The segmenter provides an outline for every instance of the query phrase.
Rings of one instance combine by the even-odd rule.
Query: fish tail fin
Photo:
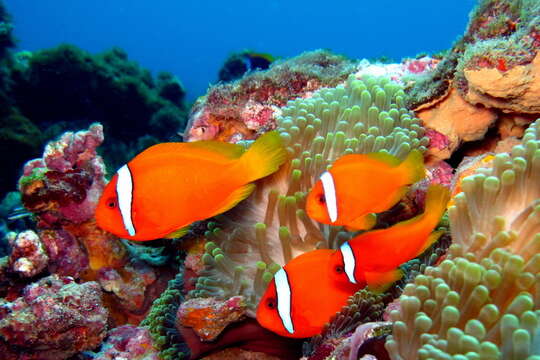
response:
[[[282,139],[277,131],[271,131],[264,134],[258,138],[242,156],[240,159],[241,166],[248,170],[248,178],[246,182],[251,182],[269,175],[277,171],[281,165],[285,162],[288,156],[287,151],[282,142]]]
[[[367,285],[369,289],[375,292],[380,293],[384,292],[395,282],[401,279],[404,275],[403,271],[399,269],[395,269],[387,272],[365,272],[365,277]]]
[[[407,156],[400,164],[398,168],[402,171],[405,175],[406,184],[412,184],[422,179],[426,176],[424,163],[424,159],[422,154],[418,149],[413,149]]]

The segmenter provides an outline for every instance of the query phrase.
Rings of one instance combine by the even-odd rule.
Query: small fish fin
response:
[[[364,216],[361,216],[353,220],[345,225],[345,226],[347,230],[348,231],[352,232],[360,230],[368,230],[370,229],[376,224],[377,220],[377,215],[373,213],[371,213]]]
[[[390,206],[391,207],[399,203],[400,201],[405,195],[408,191],[409,190],[407,186],[403,186],[395,191],[394,196],[389,202]],[[389,207],[386,203],[382,203],[373,207],[371,210],[377,213],[383,212],[389,209]]]
[[[380,152],[375,152],[367,154],[369,158],[377,160],[386,164],[392,167],[394,167],[399,166],[402,162],[396,157],[388,153],[383,151],[378,151]]]
[[[251,182],[267,176],[277,171],[281,165],[285,162],[288,156],[288,152],[284,146],[281,137],[277,131],[270,131],[259,137],[241,157],[239,163],[247,173],[247,177],[246,182]]]
[[[211,158],[219,161],[237,159],[245,152],[244,146],[217,141],[208,140],[210,141],[180,142],[170,142],[157,144],[146,149],[137,156],[138,159],[145,159],[164,155],[162,154],[175,153],[187,157],[202,157]]]
[[[435,231],[430,234],[425,243],[419,251],[416,256],[420,255],[424,252],[438,240],[445,232],[444,230],[438,230],[440,231]]]
[[[394,270],[386,272],[364,272],[367,285],[369,288],[371,290],[378,293],[382,293],[386,291],[392,284],[402,278],[404,274],[402,270],[398,269],[394,269]]]
[[[218,141],[210,140],[205,141],[198,141],[187,143],[190,148],[197,149],[206,150],[217,153],[231,159],[235,159],[240,158],[245,151],[245,148],[241,145]]]
[[[172,232],[163,237],[169,239],[180,238],[182,237],[189,232],[190,226],[190,225],[183,227]]]
[[[214,211],[209,217],[212,217],[225,212],[231,209],[237,205],[241,201],[245,199],[252,193],[256,186],[252,183],[243,186],[232,192],[222,204],[219,208]]]
[[[398,168],[402,170],[405,177],[406,184],[412,184],[423,179],[426,175],[424,163],[424,159],[422,154],[418,149],[413,149],[401,163]]]

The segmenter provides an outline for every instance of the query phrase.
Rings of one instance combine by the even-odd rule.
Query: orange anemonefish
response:
[[[155,145],[145,150],[119,169],[103,191],[96,210],[96,221],[100,227],[120,237],[135,240],[149,240],[164,237],[178,237],[183,236],[192,222],[208,218],[229,210],[251,193],[255,186],[252,182],[274,173],[287,158],[287,152],[278,133],[273,131],[265,134],[255,141],[246,152],[243,146],[216,141],[202,141],[186,143],[164,143]]]
[[[305,253],[293,259],[275,274],[273,279],[269,284],[259,303],[256,316],[260,325],[282,336],[296,338],[304,338],[313,336],[320,333],[324,325],[329,321],[330,317],[340,310],[346,303],[348,298],[362,287],[355,284],[337,282],[329,261],[336,250],[321,249]]]
[[[412,150],[404,161],[400,162],[400,160],[392,155],[382,152],[366,154],[353,154],[345,155],[336,160],[328,171],[322,174],[308,195],[306,205],[307,214],[313,219],[321,223],[333,225],[342,225],[352,230],[370,229],[376,223],[375,213],[386,211],[400,200],[407,190],[407,186],[425,177],[425,171],[422,154],[417,150]]]
[[[370,231],[363,233],[344,243],[332,256],[330,266],[338,281],[342,283],[349,283],[369,286],[373,290],[383,291],[389,285],[403,276],[398,268],[402,264],[418,256],[436,241],[444,231],[432,232],[444,213],[450,196],[448,189],[441,185],[432,185],[428,187],[424,212],[414,218],[404,221],[385,229]]]

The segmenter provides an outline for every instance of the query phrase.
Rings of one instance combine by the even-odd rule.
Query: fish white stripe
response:
[[[338,216],[337,203],[335,184],[331,173],[327,171],[327,172],[323,173],[320,178],[322,182],[326,203],[327,210],[330,218],[331,222],[335,222]]]
[[[277,296],[277,305],[278,313],[281,319],[283,325],[288,332],[292,334],[294,333],[294,329],[291,316],[291,290],[287,274],[283,268],[275,273],[274,278],[276,286]]]
[[[134,236],[136,233],[132,219],[132,210],[133,188],[133,181],[132,177],[131,172],[127,164],[118,169],[117,175],[118,173],[118,178],[116,186],[116,190],[118,199],[118,203],[122,218],[124,226],[130,236]]]
[[[354,271],[355,273],[355,265],[356,261],[354,255],[354,254],[350,245],[349,242],[346,242],[341,245],[340,250],[342,254],[344,261],[344,269],[346,274],[349,279],[350,282],[356,284],[357,282],[355,278]]]

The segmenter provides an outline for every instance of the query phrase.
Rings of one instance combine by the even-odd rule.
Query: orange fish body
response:
[[[288,156],[277,132],[269,132],[262,136],[245,152],[243,146],[214,141],[203,141],[187,143],[164,143],[153,146],[142,152],[118,170],[104,190],[96,210],[96,221],[100,227],[123,238],[135,240],[148,240],[175,235],[180,236],[192,222],[211,217],[228,210],[247,197],[254,189],[253,181],[275,172]]]
[[[401,277],[401,273],[397,268],[402,264],[416,257],[426,250],[443,232],[433,231],[446,209],[449,198],[449,190],[441,185],[432,185],[428,188],[424,213],[413,218],[399,223],[389,228],[365,232],[346,242],[331,257],[330,266],[339,282],[346,283],[366,284],[376,290],[381,290]]]
[[[422,154],[417,150],[413,150],[404,161],[400,162],[397,158],[387,153],[355,154],[345,155],[338,159],[327,172],[323,173],[308,195],[306,205],[307,214],[313,219],[321,223],[335,225],[341,225],[358,230],[371,228],[375,222],[375,217],[371,214],[388,210],[400,200],[407,190],[407,186],[425,177],[425,171]]]
[[[346,303],[348,298],[362,287],[347,282],[341,283],[336,283],[334,275],[329,266],[329,262],[335,250],[322,249],[308,252],[293,259],[277,272],[260,301],[257,311],[257,321],[264,327],[282,336],[297,338],[304,338],[313,336],[320,333],[324,325],[329,322],[330,317],[340,310]]]

